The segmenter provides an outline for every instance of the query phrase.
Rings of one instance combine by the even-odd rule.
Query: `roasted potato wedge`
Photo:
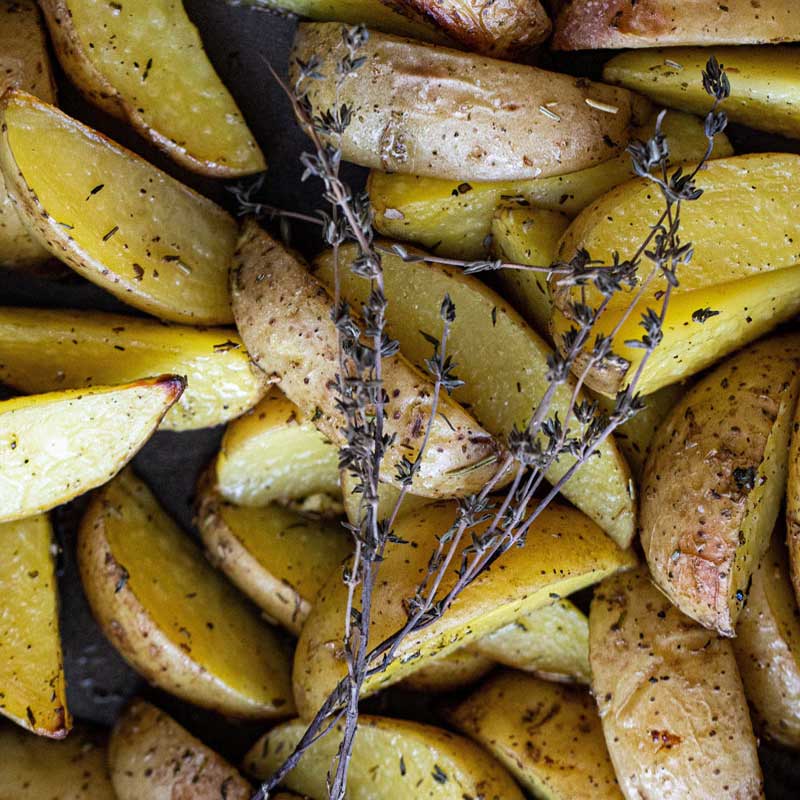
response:
[[[524,548],[513,548],[502,556],[502,568],[487,570],[465,589],[446,614],[429,626],[405,638],[385,670],[368,678],[362,687],[366,695],[408,676],[436,658],[440,658],[518,619],[521,615],[596,582],[611,573],[637,563],[634,555],[617,547],[590,519],[574,509],[552,504],[531,525]],[[427,569],[437,538],[451,527],[456,515],[456,504],[441,501],[399,518],[394,527],[395,534],[410,544],[388,544],[380,572],[391,575],[392,581],[378,580],[373,595],[370,641],[376,645],[402,627],[407,620],[406,599],[413,596]],[[321,590],[298,640],[293,673],[295,699],[301,717],[312,716],[346,672],[346,663],[337,644],[341,639],[348,590],[338,574],[333,574]],[[448,592],[457,576],[452,570],[442,578],[439,596]],[[461,563],[456,552],[453,563]]]
[[[800,171],[800,155],[769,153],[714,160],[698,176],[697,182],[704,195],[681,210],[681,240],[693,244],[694,255],[691,264],[679,270],[679,286],[674,289],[667,311],[661,343],[648,362],[636,387],[644,395],[690,376],[771,329],[800,311],[800,273],[796,241],[800,241],[800,183],[786,182],[786,176]],[[610,259],[616,250],[622,259],[632,256],[663,209],[663,198],[647,179],[637,179],[615,188],[583,212],[568,229],[559,248],[559,260],[570,260],[581,247],[595,259]],[[660,275],[653,280],[634,310],[622,321],[638,288],[616,294],[597,325],[598,332],[609,333],[622,322],[614,338],[615,352],[628,361],[630,367],[602,366],[592,370],[586,381],[592,389],[612,397],[635,372],[644,352],[624,343],[641,337],[640,316],[648,308],[660,309],[658,298],[665,288],[665,279]],[[573,290],[557,287],[556,277],[550,283],[556,310],[551,324],[556,342],[572,327],[570,302],[579,296]],[[594,286],[586,287],[585,302],[595,306],[599,295]],[[755,218],[771,234],[762,237],[751,224]],[[638,278],[640,283],[648,277],[650,269],[645,262]]]
[[[738,621],[733,646],[739,669],[756,727],[763,736],[780,744],[795,749],[800,748],[800,615],[790,580],[785,548],[780,525],[772,538],[771,546],[754,572],[746,603]]]
[[[800,22],[797,18],[795,0],[731,0],[721,3],[716,0],[691,0],[687,3],[674,0],[601,0],[594,2],[571,0],[558,16],[551,46],[556,49],[569,50],[689,45],[733,45],[783,42],[800,40]]]
[[[25,224],[36,233],[48,251],[85,277],[132,306],[168,320],[200,324],[224,324],[232,321],[227,280],[237,235],[236,221],[220,208],[129,151],[31,95],[12,90],[0,102],[0,165],[9,191]]]
[[[363,518],[363,511],[361,501],[361,493],[357,491],[357,478],[347,470],[342,470],[340,478],[345,516],[351,524],[359,524]],[[390,483],[380,483],[378,489],[378,520],[389,519],[394,512],[400,496],[400,489]],[[422,497],[406,493],[400,507],[397,511],[398,516],[415,511],[432,502],[431,498]]]
[[[578,798],[618,800],[622,797],[604,739],[601,725],[593,699],[585,689],[562,686],[510,671],[505,671],[486,681],[447,714],[448,720],[461,732],[469,736],[492,753],[533,796],[545,800],[574,800]]]
[[[177,376],[163,376],[117,386],[103,386],[15,398],[0,402],[0,449],[4,453],[0,465],[0,522],[26,518],[67,502],[112,478],[141,448],[158,426],[166,413],[179,398],[186,382]]]
[[[474,277],[466,276],[458,269],[426,262],[407,263],[397,256],[386,254],[382,256],[384,288],[388,300],[386,332],[400,343],[402,353],[417,366],[431,356],[431,344],[419,333],[423,331],[438,338],[441,331],[440,305],[447,293],[456,306],[456,318],[448,335],[447,352],[457,365],[456,374],[465,384],[454,391],[452,397],[465,406],[491,434],[504,440],[515,426],[524,428],[547,389],[547,360],[553,350],[496,294]],[[599,448],[600,457],[592,458],[563,486],[562,493],[626,548],[634,535],[635,506],[629,470],[611,438]],[[353,307],[367,300],[369,284],[353,275],[349,269],[340,269],[340,292]],[[332,253],[327,252],[314,261],[315,275],[330,287],[333,283]],[[552,411],[559,410],[562,421],[574,388],[566,383],[556,391]],[[563,455],[546,474],[551,483],[557,481],[575,462]],[[348,244],[340,250],[341,264],[348,264],[356,251]]]
[[[720,365],[689,391],[673,409],[656,432],[642,478],[641,543],[656,585],[687,615],[725,636],[732,636],[753,573],[768,546],[785,490],[790,434],[800,386],[800,335],[785,335],[758,342]]]
[[[41,4],[58,58],[67,74],[89,101],[127,122],[186,169],[217,177],[230,178],[266,170],[265,160],[235,102],[218,77],[206,55],[198,31],[186,13],[182,3],[171,0],[127,0],[123,6],[91,0],[42,0]]]
[[[339,369],[336,328],[331,318],[333,300],[324,287],[297,258],[252,221],[246,223],[236,253],[232,275],[232,302],[238,328],[251,355],[264,372],[280,380],[280,388],[323,433],[337,443],[342,441],[343,416],[336,406],[336,395],[331,389]],[[498,468],[502,454],[498,443],[463,409],[442,392],[438,413],[430,425],[430,436],[413,483],[414,493],[433,497],[462,496],[481,489]],[[433,382],[398,354],[382,361],[383,387],[390,400],[385,405],[384,433],[397,437],[382,461],[382,479],[397,483],[397,467],[403,458],[414,459],[425,438],[433,395]]]
[[[472,646],[476,652],[514,669],[535,674],[551,681],[572,681],[588,684],[590,680],[588,653],[588,621],[585,615],[568,600],[560,599],[555,602],[525,613],[509,624],[481,638]]]
[[[759,800],[763,795],[762,778],[746,702],[731,643],[706,630],[681,613],[653,585],[645,567],[607,579],[596,591],[590,614],[590,656],[593,679],[592,690],[598,704],[607,746],[624,796],[630,800],[680,800],[717,797]]]
[[[254,406],[267,389],[265,377],[252,363],[238,335],[230,329],[200,329],[161,323],[153,320],[94,311],[46,310],[0,306],[0,381],[21,392],[34,393],[131,381],[144,375],[163,373],[183,375],[187,378],[186,390],[165,417],[161,429],[188,430],[214,426],[238,416]]]
[[[347,52],[339,25],[332,23],[304,23],[299,26],[290,63],[290,83],[298,79],[298,63],[316,55],[323,78],[309,82],[307,96],[315,115],[325,114],[335,104],[351,104],[355,111],[339,142],[343,158],[363,166],[404,173],[462,180],[516,180],[560,174],[592,166],[617,155],[629,139],[629,126],[645,113],[647,105],[630,92],[523,65],[515,65],[373,31],[358,53],[369,63],[368,73],[355,72],[339,82],[334,67]],[[538,109],[554,102],[550,115]]]
[[[523,795],[504,768],[483,750],[464,738],[429,725],[361,714],[348,777],[348,800],[392,800],[399,797],[435,798],[439,800],[462,800],[467,797],[488,800],[523,800]],[[291,789],[309,796],[313,800],[327,800],[326,776],[341,739],[342,723],[336,729],[314,744],[301,758],[297,767],[287,776],[286,785]],[[300,739],[307,726],[301,721],[293,720],[274,728],[256,743],[245,758],[245,769],[257,777],[266,778],[279,767]]]
[[[350,537],[339,522],[308,518],[276,504],[261,508],[249,508],[228,503],[206,480],[200,487],[196,521],[211,562],[225,573],[229,579],[260,607],[268,618],[279,623],[293,633],[298,634],[320,589],[329,576],[352,552]]]
[[[97,492],[80,524],[78,559],[83,586],[93,612],[107,637],[129,664],[155,685],[193,703],[231,716],[260,719],[285,716],[293,712],[288,654],[282,642],[220,574],[204,560],[200,551],[166,514],[148,488],[128,470]]]
[[[765,47],[691,48],[678,48],[632,51],[618,55],[606,64],[603,74],[605,80],[644,94],[660,104],[701,114],[707,112],[709,99],[702,82],[702,73],[712,52],[724,66],[731,79],[731,95],[724,103],[725,112],[731,120],[758,129],[800,139],[800,65],[795,47]]]
[[[73,722],[67,708],[66,688],[59,631],[58,601],[53,548],[53,533],[48,517],[43,514],[21,520],[0,524],[0,595],[3,599],[0,619],[0,713],[37,734],[60,739],[67,735]]]
[[[416,242],[442,256],[471,260],[484,257],[488,254],[493,214],[501,203],[514,200],[528,203],[532,206],[557,211],[573,217],[607,191],[633,177],[630,155],[622,153],[596,166],[554,177],[483,183],[461,179],[451,180],[372,171],[368,180],[368,191],[375,214],[374,224],[379,232],[391,238]],[[691,162],[703,156],[707,143],[701,121],[692,115],[676,112],[666,115],[663,129],[669,141],[672,163]],[[714,157],[726,157],[734,153],[724,134],[715,141]],[[645,139],[652,135],[653,121],[635,129],[631,138]]]
[[[47,41],[39,10],[34,0],[0,0],[0,97],[8,88],[18,88],[37,96],[49,103],[56,104],[56,89],[47,51]],[[3,178],[0,173],[0,268],[34,268],[46,263],[51,256],[30,232],[23,222],[7,192]]]
[[[112,781],[118,800],[142,800],[146,798],[192,798],[196,800],[249,800],[252,793],[249,783],[223,758],[199,741],[164,712],[147,702],[137,698],[128,706],[116,722],[109,741],[109,763]]]
[[[78,725],[65,741],[54,741],[34,736],[10,725],[2,725],[0,729],[0,796],[6,800],[118,800],[112,785],[106,760],[106,739],[99,731]]]
[[[495,666],[495,661],[488,657],[480,654],[474,647],[464,647],[441,659],[434,660],[426,666],[412,674],[401,683],[401,687],[413,691],[429,693],[444,693],[459,690],[476,683],[487,675]]]
[[[786,491],[786,517],[787,539],[791,577],[796,599],[800,604],[800,406],[795,409],[795,418],[793,423],[790,444],[787,486]]]
[[[262,401],[250,412],[228,425],[213,470],[216,487],[225,500],[244,506],[265,506],[272,503],[295,504],[308,511],[341,511],[337,447],[321,434],[306,415],[274,386]]]

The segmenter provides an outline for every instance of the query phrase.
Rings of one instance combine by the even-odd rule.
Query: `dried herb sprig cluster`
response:
[[[378,518],[378,487],[383,456],[392,443],[383,428],[386,399],[381,380],[381,360],[397,353],[398,345],[385,334],[386,306],[381,261],[382,248],[375,245],[369,199],[362,193],[353,193],[339,176],[341,153],[337,144],[354,110],[337,102],[331,111],[315,117],[305,94],[309,82],[321,78],[317,59],[300,64],[300,78],[291,90],[284,85],[299,123],[312,142],[315,152],[302,155],[306,178],[320,178],[330,212],[317,212],[318,216],[288,214],[319,223],[334,254],[334,319],[339,339],[339,372],[335,388],[337,405],[345,420],[339,463],[356,477],[356,491],[361,495],[359,521],[349,526],[355,542],[355,554],[343,577],[348,587],[343,650],[348,672],[326,700],[292,754],[256,794],[254,800],[265,800],[310,746],[344,720],[342,741],[328,779],[331,800],[343,799],[358,720],[358,700],[364,679],[386,669],[404,640],[440,619],[460,593],[511,547],[524,545],[527,531],[579,467],[595,454],[602,443],[645,405],[635,389],[651,354],[659,345],[671,295],[678,284],[678,270],[692,260],[692,245],[680,240],[681,206],[702,196],[695,179],[712,154],[715,136],[725,130],[727,118],[718,105],[729,96],[730,87],[724,70],[712,56],[703,74],[704,87],[714,103],[704,122],[708,149],[693,170],[669,169],[669,144],[662,130],[664,111],[657,119],[654,135],[645,142],[634,142],[628,147],[635,174],[656,184],[664,201],[664,209],[632,257],[622,259],[615,253],[610,264],[595,261],[583,250],[568,262],[534,267],[489,260],[468,262],[446,259],[470,273],[507,268],[543,271],[553,277],[556,288],[570,290],[569,313],[574,322],[548,361],[548,388],[523,429],[514,429],[508,437],[508,454],[493,478],[475,495],[461,499],[453,526],[439,535],[425,575],[413,597],[406,599],[407,619],[402,628],[378,644],[369,645],[372,590],[387,542],[398,542],[391,529],[423,456],[441,390],[451,391],[460,384],[446,351],[447,339],[457,311],[448,296],[441,301],[442,339],[427,335],[435,351],[426,364],[436,383],[425,442],[414,460],[404,459],[397,470],[402,493],[387,520]],[[629,368],[629,362],[613,351],[613,341],[659,275],[666,281],[658,309],[647,307],[641,318],[642,336],[624,344],[644,351],[634,375],[617,395],[613,412],[602,413],[596,402],[580,399],[581,390],[591,369],[610,366]],[[371,283],[371,292],[358,318],[339,297],[339,247],[348,240],[358,243],[358,257],[347,267]],[[338,85],[362,65],[357,52],[367,37],[365,28],[342,28],[347,54],[337,66]],[[613,297],[624,291],[633,297],[612,331],[603,335],[594,331]],[[548,491],[541,490],[545,475],[558,459],[570,457],[574,463]],[[572,382],[572,392],[563,419],[551,409],[558,388]],[[282,216],[279,210],[254,204],[250,195],[242,195],[244,210]],[[418,260],[398,244],[390,249],[405,260]],[[587,302],[587,287],[592,287],[601,299],[595,307]],[[443,580],[454,572],[453,585],[440,597]],[[511,473],[511,479],[500,498],[492,494]]]

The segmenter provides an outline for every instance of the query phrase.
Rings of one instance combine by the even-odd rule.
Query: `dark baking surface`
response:
[[[284,73],[295,21],[242,7],[229,6],[221,0],[186,0],[187,10],[199,28],[211,60],[236,99],[266,155],[269,166],[262,198],[279,207],[307,210],[318,203],[318,186],[300,183],[299,156],[306,144],[294,124],[286,98],[269,74],[267,61]],[[68,683],[69,704],[74,716],[108,726],[124,703],[138,691],[146,694],[211,745],[236,762],[264,726],[228,721],[147,687],[108,644],[91,617],[78,579],[74,556],[75,529],[85,504],[85,498],[55,510],[53,517],[62,551],[60,566],[62,633]],[[187,530],[191,530],[191,506],[196,478],[218,448],[222,430],[218,428],[188,433],[157,433],[133,461],[138,474],[152,487],[163,505]],[[44,307],[94,308],[136,313],[99,289],[70,274],[61,280],[43,279],[0,271],[0,303]],[[223,183],[188,174],[145,143],[126,126],[85,105],[61,75],[59,100],[64,109],[138,152],[182,180],[229,207],[232,200]],[[800,797],[800,760],[794,753],[761,747],[769,800],[788,800]],[[373,711],[428,718],[433,713],[426,698],[392,689],[368,703]],[[798,150],[798,143],[734,128],[730,133],[737,150]],[[595,77],[604,54],[570,54],[559,68]],[[311,252],[319,245],[313,231],[294,228],[293,244]],[[355,187],[363,184],[364,170],[347,165],[344,173]]]

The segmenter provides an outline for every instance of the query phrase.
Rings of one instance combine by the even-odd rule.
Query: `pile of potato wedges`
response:
[[[164,0],[0,0],[0,716],[0,800],[245,800],[287,759],[320,706],[348,670],[343,644],[353,526],[363,513],[356,478],[339,464],[345,419],[332,388],[340,367],[333,295],[359,309],[371,284],[345,268],[359,253],[351,241],[334,254],[317,234],[272,208],[313,216],[321,188],[298,189],[302,165],[281,163],[287,137],[308,149],[286,100],[246,119],[235,99],[276,83],[270,65],[290,88],[315,63],[306,102],[318,120],[347,104],[352,119],[334,145],[369,198],[388,302],[385,328],[400,350],[382,361],[389,446],[381,468],[380,511],[389,514],[401,490],[398,466],[419,456],[419,466],[387,544],[372,600],[370,642],[380,642],[400,628],[439,538],[453,525],[461,500],[494,480],[511,432],[524,426],[547,392],[549,366],[574,324],[576,302],[598,303],[595,287],[566,285],[544,270],[500,269],[483,279],[458,265],[483,258],[539,268],[568,262],[582,249],[604,263],[632,256],[664,208],[657,187],[634,173],[626,146],[663,130],[672,168],[699,163],[706,155],[704,67],[715,55],[730,79],[729,135],[719,134],[696,181],[703,195],[682,207],[680,237],[694,249],[671,292],[661,340],[636,383],[645,409],[605,440],[532,524],[524,542],[478,576],[439,620],[403,639],[384,669],[367,677],[347,788],[351,800],[434,798],[441,800],[776,800],[798,796],[800,768],[782,780],[763,764],[797,763],[800,737],[800,11],[794,0],[246,0],[229,4]],[[576,399],[610,410],[641,365],[639,320],[666,292],[666,279],[640,277],[612,298],[595,332],[612,336],[619,359],[556,388],[551,409],[563,415]],[[74,700],[91,664],[91,640],[113,648],[137,682],[101,714]],[[328,770],[344,733],[341,722],[305,753],[272,800],[328,800]],[[438,399],[426,367],[445,295],[457,307],[446,345],[462,384]],[[194,488],[184,514],[173,486],[141,477],[166,446]],[[225,83],[257,31],[292,48],[284,64],[259,51],[247,60],[253,71]],[[350,46],[343,25],[369,29],[352,73],[336,73]],[[269,214],[245,216],[236,203],[254,179]],[[85,639],[70,641],[74,595],[92,611]],[[544,475],[554,485],[575,465],[565,454]],[[77,564],[78,581],[65,579],[63,559]],[[451,570],[438,587],[442,597],[458,579]]]

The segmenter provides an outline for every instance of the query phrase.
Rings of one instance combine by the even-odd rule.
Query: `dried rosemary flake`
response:
[[[591,98],[585,98],[585,103],[592,108],[604,112],[604,113],[617,114],[619,110],[619,107],[614,105],[595,100]]]
[[[663,63],[667,66],[672,67],[676,69],[683,70],[683,65],[673,60],[669,59],[664,59]]]
[[[545,105],[540,105],[538,108],[539,112],[545,116],[557,122],[561,122],[561,117],[557,114],[551,110]]]
[[[383,213],[384,218],[392,220],[400,220],[405,218],[403,213],[399,210],[394,208],[386,208]]]

